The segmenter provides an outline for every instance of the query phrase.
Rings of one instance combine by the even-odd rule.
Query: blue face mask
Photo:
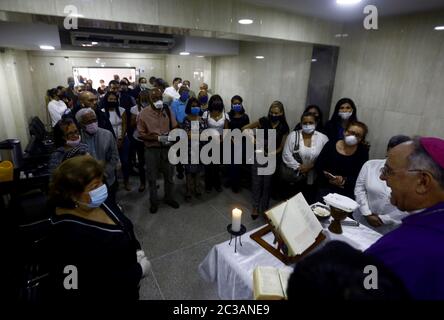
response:
[[[90,197],[91,201],[87,206],[91,208],[96,208],[100,207],[107,198],[108,196],[107,188],[105,184],[103,184],[103,185],[89,192]]]
[[[201,104],[206,104],[208,101],[208,96],[202,96],[199,100]]]
[[[182,92],[180,96],[180,100],[184,102],[184,101],[188,100],[189,96],[189,92],[187,91],[183,92]]]
[[[201,110],[200,107],[191,107],[191,115],[199,115]]]
[[[242,110],[242,105],[240,104],[236,104],[232,105],[232,107],[233,111],[237,112],[241,112]]]

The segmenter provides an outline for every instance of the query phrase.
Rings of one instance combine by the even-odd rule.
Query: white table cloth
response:
[[[292,270],[292,266],[287,266],[271,254],[250,238],[250,235],[263,227],[261,227],[247,233],[242,236],[242,242],[243,246],[237,245],[237,253],[234,252],[234,239],[228,246],[229,240],[214,246],[203,261],[199,266],[199,274],[206,282],[216,282],[219,298],[226,300],[232,300],[253,299],[253,271],[258,266],[270,266],[278,268],[284,268]],[[326,239],[323,244],[333,240],[338,240],[346,242],[356,249],[362,250],[366,249],[379,239],[382,235],[361,224],[358,226],[342,226],[344,233],[340,235],[331,233],[328,229],[324,228],[324,232]],[[267,242],[272,243],[274,237],[272,233],[268,233],[264,238]],[[327,227],[328,223],[323,226]]]

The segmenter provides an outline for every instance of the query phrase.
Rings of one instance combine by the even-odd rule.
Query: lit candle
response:
[[[241,220],[242,210],[236,208],[232,210],[232,227],[231,227],[233,232],[239,232],[241,227]]]

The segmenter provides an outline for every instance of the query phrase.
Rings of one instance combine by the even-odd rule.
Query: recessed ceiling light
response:
[[[187,56],[191,54],[188,52],[180,52],[180,55],[185,56]]]
[[[241,19],[237,21],[239,22],[237,23],[245,25],[252,24],[253,22],[253,20],[251,19]]]
[[[97,45],[99,43],[94,41],[90,43],[92,44],[90,45]]]
[[[204,58],[204,56],[203,55],[199,55],[196,57],[200,58]]]
[[[356,4],[361,2],[363,0],[336,0],[336,3],[339,5],[351,5]]]
[[[82,18],[84,17],[84,15],[75,13],[74,13],[68,15],[71,17]]]
[[[314,58],[310,61],[314,62],[317,62],[317,59]]]
[[[444,30],[444,25],[440,26],[436,26],[434,29],[438,31],[440,31]]]
[[[264,56],[257,56],[254,58],[259,59],[264,59]]]
[[[54,50],[55,48],[54,46],[46,45],[40,45],[40,49],[45,50]]]

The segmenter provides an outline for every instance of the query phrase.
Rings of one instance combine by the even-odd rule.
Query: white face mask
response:
[[[353,146],[357,144],[358,142],[358,140],[356,136],[352,135],[348,136],[345,136],[344,140],[347,145],[349,146]]]
[[[159,100],[155,102],[154,103],[155,108],[159,109],[163,108],[163,104],[164,105],[162,100]]]
[[[306,125],[302,125],[302,129],[303,133],[310,134],[314,132],[316,127],[316,126],[312,124],[308,124]]]
[[[339,112],[338,114],[343,120],[347,120],[351,117],[352,113],[353,112]]]
[[[76,140],[67,140],[66,143],[68,146],[73,147],[74,147],[80,144],[81,139],[80,135],[79,138]]]

